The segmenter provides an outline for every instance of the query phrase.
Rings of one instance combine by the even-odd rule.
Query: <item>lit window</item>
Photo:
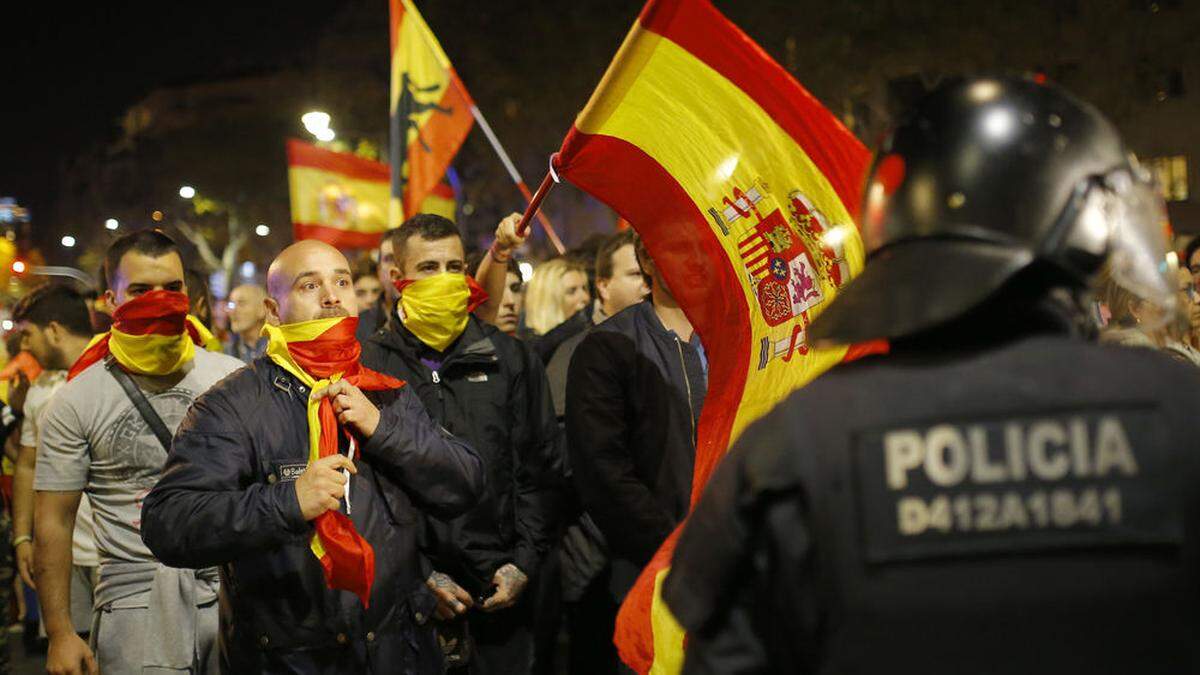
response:
[[[1187,158],[1181,154],[1176,156],[1160,157],[1148,159],[1145,163],[1146,167],[1151,171],[1158,185],[1160,192],[1165,200],[1171,202],[1186,201],[1188,197],[1188,165]]]

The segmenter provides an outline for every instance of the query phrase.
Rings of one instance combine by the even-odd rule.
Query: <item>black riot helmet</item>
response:
[[[1089,286],[1103,266],[1117,283],[1142,298],[1169,307],[1175,298],[1168,263],[1165,206],[1113,127],[1095,108],[1058,88],[1015,78],[957,80],[940,86],[923,99],[885,141],[875,159],[864,193],[861,229],[868,257],[864,271],[847,285],[810,328],[810,338],[845,344],[873,339],[907,337],[950,322],[1002,292],[1006,283],[1032,266],[1053,271],[1054,285]]]

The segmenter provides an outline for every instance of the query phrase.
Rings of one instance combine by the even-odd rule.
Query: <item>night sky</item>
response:
[[[54,188],[60,164],[81,146],[116,137],[121,112],[155,87],[270,69],[309,58],[312,38],[340,3],[325,0],[237,2],[210,0],[200,3],[152,2],[120,3],[75,3],[31,2],[11,3],[5,8],[4,37],[0,41],[0,63],[4,63],[3,153],[0,157],[0,196],[12,196],[32,210],[35,229],[39,214],[46,214],[54,198]]]

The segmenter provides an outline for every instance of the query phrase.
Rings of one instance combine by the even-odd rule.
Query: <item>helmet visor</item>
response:
[[[1103,274],[1097,276],[1101,282],[1100,297],[1108,306],[1113,319],[1123,323],[1139,325],[1144,331],[1158,329],[1175,321],[1176,315],[1182,308],[1178,300],[1177,258],[1170,250],[1170,231],[1165,204],[1152,182],[1137,175],[1134,169],[1122,169],[1110,173],[1095,182],[1088,191],[1079,215],[1079,230],[1084,237],[1106,242],[1108,253]]]

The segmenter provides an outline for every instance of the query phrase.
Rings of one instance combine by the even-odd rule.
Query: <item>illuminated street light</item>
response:
[[[160,210],[154,210],[151,215],[152,220],[156,222],[160,222],[163,220],[164,216],[163,212]]]
[[[119,228],[119,223],[117,219],[113,218],[110,218],[105,221],[105,225],[106,229],[111,230],[115,230]]]
[[[270,228],[265,224],[259,223],[255,229],[255,233],[257,236],[264,237],[268,236],[270,233]]]
[[[62,237],[61,242],[62,246],[69,248],[74,247],[76,243],[76,239],[70,235],[66,235]]]
[[[320,136],[320,131],[328,129],[332,119],[328,113],[321,111],[310,111],[301,116],[301,121],[307,131],[315,136]]]
[[[194,197],[196,193],[195,189],[193,187],[186,185],[179,188],[179,197],[186,199],[190,199]]]
[[[27,267],[26,263],[23,261],[18,259],[13,262],[11,266],[12,272],[19,275],[22,274],[26,271]]]
[[[324,142],[330,142],[334,140],[336,136],[335,132],[330,128],[323,128],[314,133],[317,140]]]

